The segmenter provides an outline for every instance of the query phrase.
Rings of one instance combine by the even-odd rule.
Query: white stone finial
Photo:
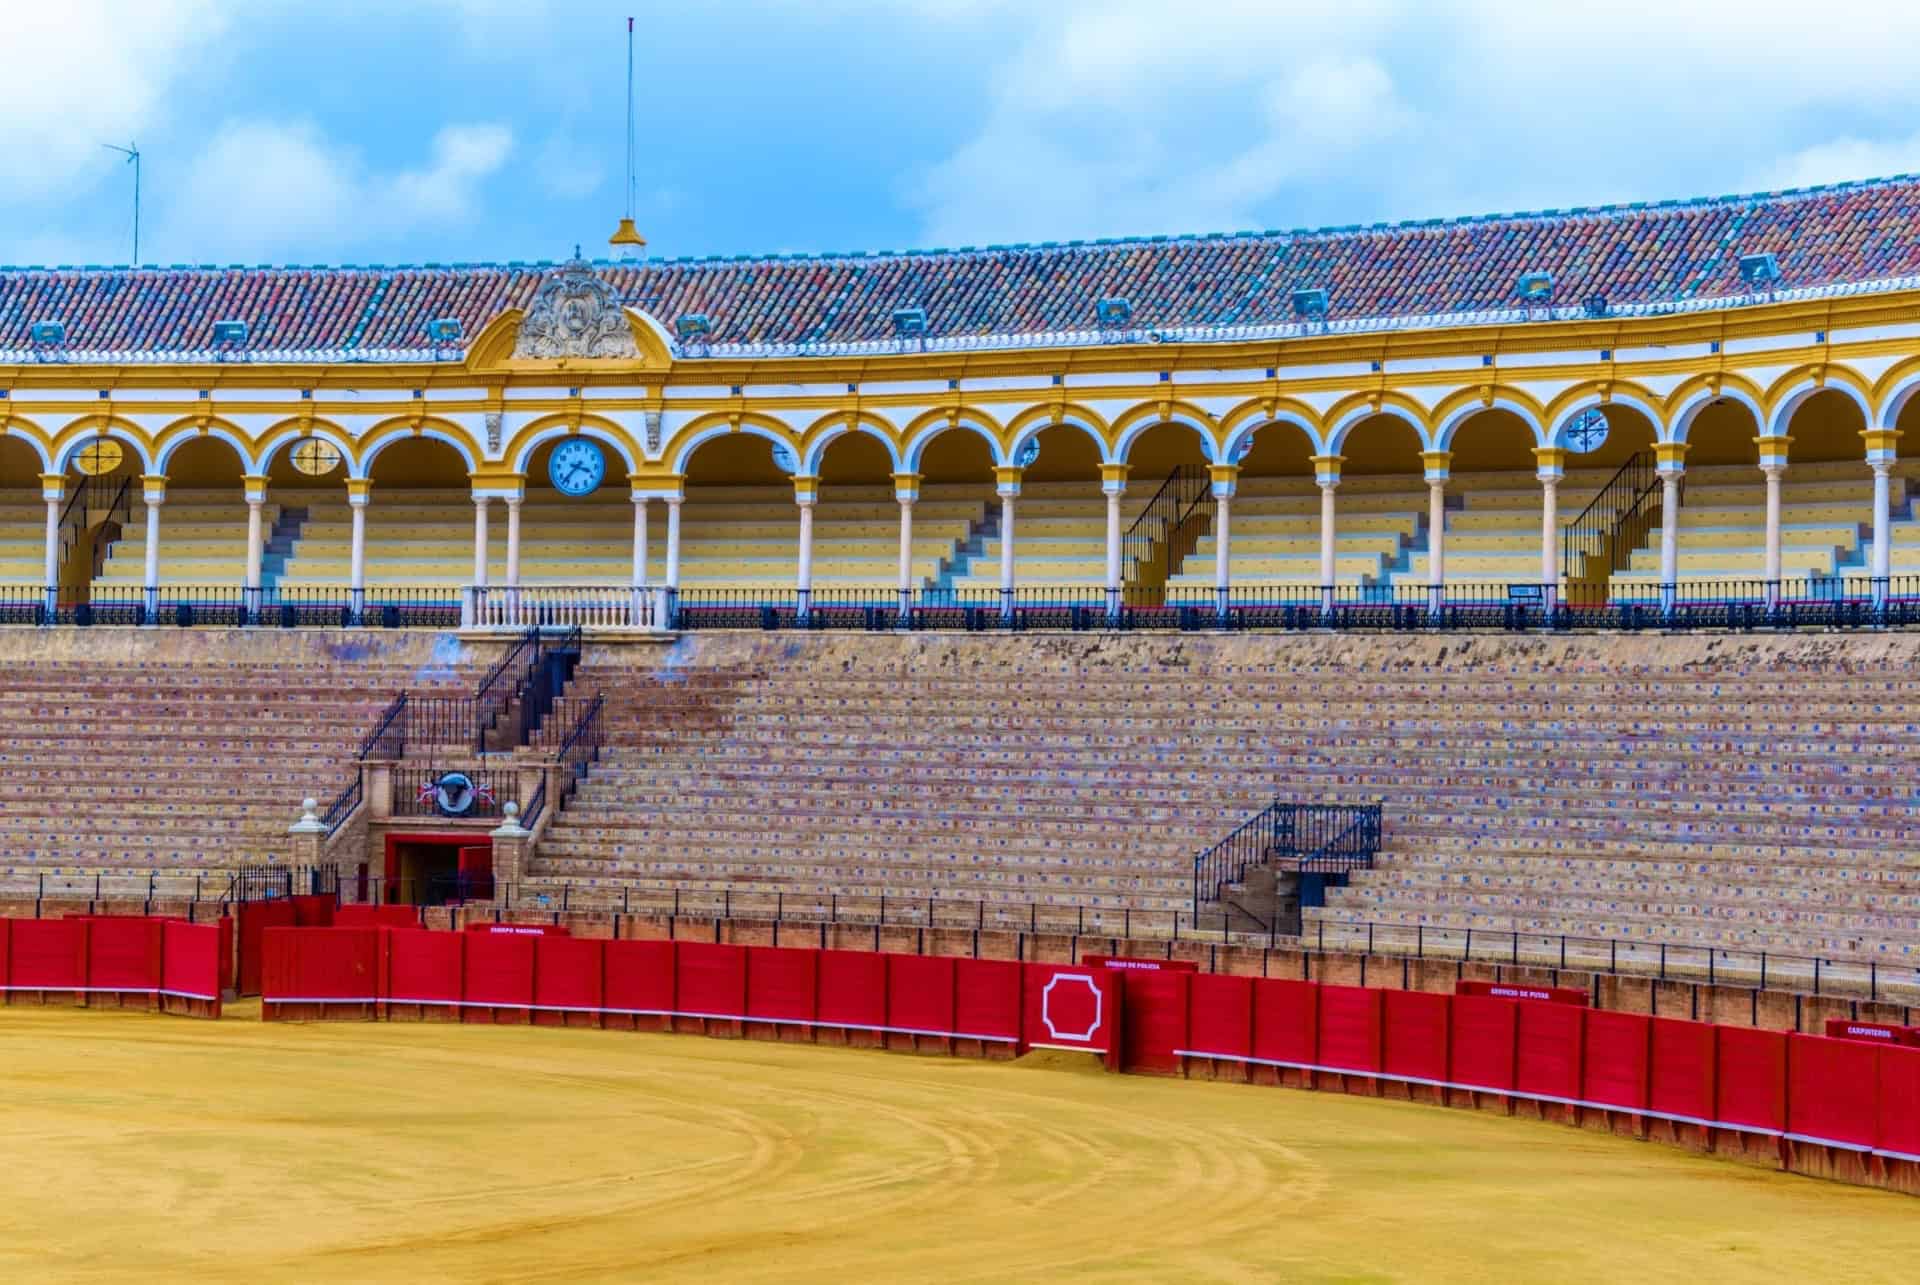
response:
[[[531,832],[519,824],[520,806],[515,802],[509,801],[503,805],[504,820],[502,824],[490,833],[490,837],[504,839],[515,839],[527,837]]]
[[[318,800],[309,796],[302,801],[302,814],[299,820],[289,828],[289,833],[300,834],[325,833],[326,827],[318,815]]]

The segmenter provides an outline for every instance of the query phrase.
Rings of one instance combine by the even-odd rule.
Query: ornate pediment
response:
[[[565,358],[637,358],[640,354],[627,316],[615,292],[576,251],[576,256],[540,285],[519,327],[513,353],[514,358],[552,359]]]

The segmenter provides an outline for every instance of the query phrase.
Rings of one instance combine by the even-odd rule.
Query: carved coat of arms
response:
[[[596,275],[590,264],[576,256],[539,287],[520,326],[514,350],[514,357],[546,359],[568,357],[603,358],[638,357],[639,353],[624,312],[611,286]]]

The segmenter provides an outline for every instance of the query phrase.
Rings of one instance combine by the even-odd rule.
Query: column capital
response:
[[[1771,466],[1785,470],[1789,461],[1789,448],[1792,438],[1786,435],[1762,435],[1753,439],[1758,451],[1758,462],[1763,471]]]
[[[1889,476],[1896,461],[1892,458],[1875,458],[1868,461],[1870,468],[1876,477],[1884,477]]]
[[[1557,482],[1564,476],[1565,461],[1568,453],[1565,448],[1552,446],[1543,446],[1533,448],[1537,466],[1537,477],[1542,483]]]
[[[911,504],[917,501],[922,480],[922,475],[916,472],[897,472],[890,475],[894,484],[896,500],[903,504]]]
[[[1024,469],[1018,466],[997,466],[995,470],[996,490],[1001,497],[1018,497],[1020,490]]]
[[[245,475],[242,479],[246,502],[251,506],[265,503],[269,478],[263,475]]]
[[[1656,442],[1654,448],[1656,456],[1656,468],[1662,474],[1672,474],[1677,475],[1684,472],[1685,456],[1689,448],[1689,443],[1681,442]]]
[[[1437,483],[1443,484],[1449,480],[1452,451],[1436,450],[1422,452],[1420,456],[1426,479],[1430,484]]]
[[[45,501],[56,502],[64,500],[67,479],[64,475],[55,473],[43,473],[38,476],[42,486],[42,496]]]
[[[1313,455],[1311,461],[1315,468],[1315,476],[1317,484],[1324,488],[1337,486],[1341,477],[1341,467],[1345,456],[1337,454]]]
[[[1101,463],[1100,468],[1102,492],[1110,496],[1124,495],[1130,475],[1130,465],[1123,463]]]
[[[366,478],[347,478],[346,485],[349,505],[364,506],[369,503],[373,480]]]
[[[1212,491],[1215,498],[1229,498],[1236,492],[1239,469],[1238,464],[1209,464],[1209,473]]]
[[[650,493],[635,492],[630,495],[631,502],[636,505],[640,506],[644,506],[650,501],[658,497]]]
[[[141,475],[143,498],[147,504],[156,506],[164,503],[166,495],[167,479],[164,475]]]
[[[629,479],[634,499],[651,499],[664,500],[684,496],[684,474],[650,474],[643,477],[637,474],[630,474]]]
[[[820,478],[816,475],[796,474],[791,477],[796,503],[803,507],[811,506],[818,500]]]
[[[523,502],[524,498],[524,494],[515,494],[502,497],[506,505],[509,510],[517,510]]]
[[[1902,435],[1901,430],[1891,427],[1864,429],[1860,434],[1865,444],[1866,456],[1869,462],[1877,462],[1883,459],[1889,462],[1897,458],[1897,443]]]

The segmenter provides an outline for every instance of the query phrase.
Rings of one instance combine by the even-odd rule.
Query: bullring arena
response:
[[[1914,826],[1920,587],[1917,179],[1779,193],[1365,228],[863,255],[327,269],[19,269],[0,273],[0,708],[0,985],[5,985],[0,1266],[33,1277],[1015,1276],[1502,1279],[1540,1276],[1904,1278],[1920,1184],[1920,840]]]

